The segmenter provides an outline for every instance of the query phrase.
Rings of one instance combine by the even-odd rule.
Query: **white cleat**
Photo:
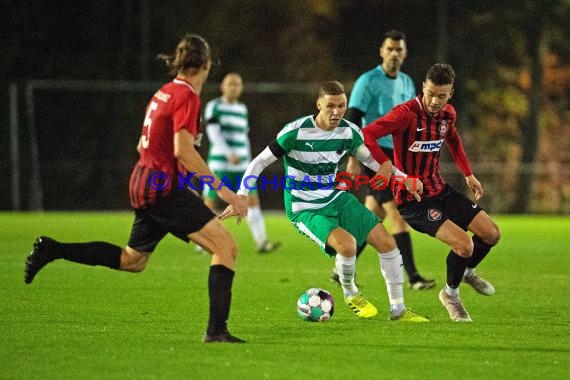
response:
[[[473,322],[469,314],[464,307],[460,298],[459,295],[453,296],[448,295],[444,288],[439,292],[439,299],[448,312],[450,317],[452,321],[457,322]]]
[[[474,273],[472,275],[463,277],[463,282],[471,286],[479,293],[487,296],[491,296],[495,293],[495,289],[493,285],[489,282],[478,275]]]

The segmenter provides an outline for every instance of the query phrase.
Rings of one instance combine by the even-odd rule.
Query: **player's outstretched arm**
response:
[[[392,165],[391,161],[385,161],[380,167],[376,176],[380,176],[382,179],[387,178],[391,178],[388,176],[393,176],[392,179],[400,183],[400,187],[403,183],[403,185],[406,190],[413,195],[417,202],[421,202],[421,196],[423,193],[423,182],[419,178],[415,177],[410,177]],[[380,183],[379,186],[383,186]]]
[[[355,158],[366,166],[375,171],[376,171],[376,174],[370,181],[371,186],[379,188],[388,185],[391,177],[393,176],[394,180],[402,182],[406,189],[406,190],[410,192],[419,203],[423,192],[423,184],[419,178],[411,178],[395,167],[389,159],[385,161],[380,165],[372,156],[371,151],[364,145],[362,145],[356,149]]]
[[[194,147],[194,136],[186,130],[182,129],[174,135],[174,154],[181,164],[190,172],[195,172],[199,177],[206,176],[213,178],[212,187],[218,189],[217,192],[221,199],[234,207],[235,215],[244,216],[247,214],[247,206],[239,202],[235,193],[225,186],[220,186],[221,182],[217,176],[210,170],[206,163]]]

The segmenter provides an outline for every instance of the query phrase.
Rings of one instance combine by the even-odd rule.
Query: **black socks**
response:
[[[234,271],[222,265],[214,265],[210,267],[208,280],[209,292],[210,310],[207,334],[212,335],[221,334],[227,330],[227,321],[229,316],[231,300],[231,293],[234,274]]]
[[[446,260],[447,266],[447,285],[452,288],[457,289],[461,282],[464,274],[468,259],[462,257],[458,255],[451,250],[448,255]]]
[[[489,252],[492,246],[482,241],[478,236],[474,235],[472,238],[474,245],[472,256],[468,258],[463,258],[451,251],[450,252],[446,259],[447,265],[447,284],[452,288],[457,288],[462,280],[466,267],[475,268],[486,256]]]
[[[471,257],[467,261],[467,267],[471,268],[475,268],[486,256],[492,247],[492,246],[482,241],[478,236],[474,235],[472,238],[474,245],[473,253]]]
[[[121,247],[105,242],[89,242],[87,243],[57,243],[55,249],[59,257],[63,258],[70,261],[93,266],[98,265],[105,266],[114,269],[120,269],[120,260],[122,251]]]

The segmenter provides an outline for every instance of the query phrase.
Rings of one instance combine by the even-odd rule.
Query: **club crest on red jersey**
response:
[[[442,136],[446,136],[445,135],[447,132],[448,128],[448,124],[447,120],[441,120],[441,122],[439,124],[439,131]]]
[[[428,212],[428,219],[431,221],[436,221],[441,220],[442,216],[442,212],[436,209],[429,209]]]

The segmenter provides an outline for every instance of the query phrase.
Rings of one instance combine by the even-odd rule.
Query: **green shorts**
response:
[[[345,229],[356,239],[357,247],[361,246],[365,243],[370,232],[379,222],[379,220],[376,215],[366,208],[355,196],[348,192],[342,192],[334,201],[322,208],[315,210],[307,210],[299,212],[293,214],[291,220],[297,230],[308,237],[320,246],[320,247],[327,255],[332,256],[336,255],[333,249],[326,244],[329,235],[332,230],[338,227]]]
[[[237,192],[239,186],[245,172],[234,172],[218,171],[214,171],[214,174],[222,181],[223,185],[229,187],[232,191]],[[215,189],[212,188],[206,184],[203,187],[203,197],[214,200],[220,199]],[[257,189],[252,189],[248,191],[248,195],[253,195],[257,194]]]

